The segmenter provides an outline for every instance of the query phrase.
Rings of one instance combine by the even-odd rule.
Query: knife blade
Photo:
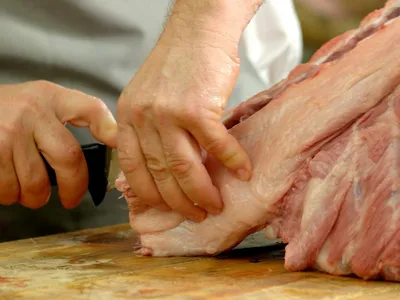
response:
[[[91,143],[93,144],[82,145],[81,148],[87,164],[89,180],[88,185],[88,190],[91,196],[93,202],[96,206],[100,205],[103,201],[107,192],[108,192],[115,188],[115,180],[119,177],[120,170],[117,153],[116,149],[112,149],[101,143]],[[42,157],[45,163],[50,182],[53,187],[57,186],[56,174],[54,170],[42,155]]]

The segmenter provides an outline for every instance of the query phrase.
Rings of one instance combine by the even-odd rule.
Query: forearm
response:
[[[233,44],[237,45],[245,28],[264,1],[265,0],[176,0],[172,9],[170,17],[166,25],[161,39],[168,40],[174,39],[175,44],[180,41],[184,42],[188,40],[192,43],[197,41],[201,43],[206,43],[214,47],[223,48],[226,43],[230,48]]]

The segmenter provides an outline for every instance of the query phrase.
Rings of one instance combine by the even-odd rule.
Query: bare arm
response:
[[[241,36],[245,28],[264,1],[265,0],[198,0],[194,1],[190,0],[176,0],[173,7],[164,31],[160,38],[161,43],[171,40],[184,42],[189,40],[193,43],[205,43],[213,47],[224,49],[229,52],[238,45]]]

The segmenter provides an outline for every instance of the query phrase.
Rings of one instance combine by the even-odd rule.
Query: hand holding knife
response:
[[[118,177],[121,170],[119,166],[117,153],[116,149],[112,149],[100,143],[94,143],[90,144],[84,145],[81,148],[85,157],[88,169],[89,181],[88,186],[88,190],[95,205],[96,206],[100,205],[104,199],[106,193],[115,188],[115,181]],[[55,172],[45,159],[44,160],[51,185],[52,186],[57,186],[57,184]]]

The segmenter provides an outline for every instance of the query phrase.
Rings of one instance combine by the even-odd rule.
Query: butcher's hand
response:
[[[78,127],[88,127],[95,138],[111,147],[116,147],[117,124],[112,115],[101,100],[45,81],[35,81],[18,84],[0,85],[0,204],[10,205],[18,201],[21,205],[34,209],[41,207],[48,201],[51,191],[50,183],[41,153],[55,171],[59,190],[59,196],[64,207],[69,209],[75,207],[80,201],[86,192],[88,184],[88,172],[85,160],[80,146],[71,133],[65,126],[66,122]]]
[[[248,0],[194,1],[177,0],[168,22],[157,44],[138,72],[124,90],[120,97],[117,109],[118,133],[118,149],[120,164],[133,193],[146,204],[161,209],[176,211],[194,221],[202,221],[207,213],[219,214],[223,207],[221,196],[212,181],[202,161],[201,148],[216,158],[241,180],[249,180],[252,172],[252,166],[248,155],[235,138],[230,135],[220,120],[222,112],[233,89],[239,70],[238,43],[243,30],[258,8],[261,1]]]

